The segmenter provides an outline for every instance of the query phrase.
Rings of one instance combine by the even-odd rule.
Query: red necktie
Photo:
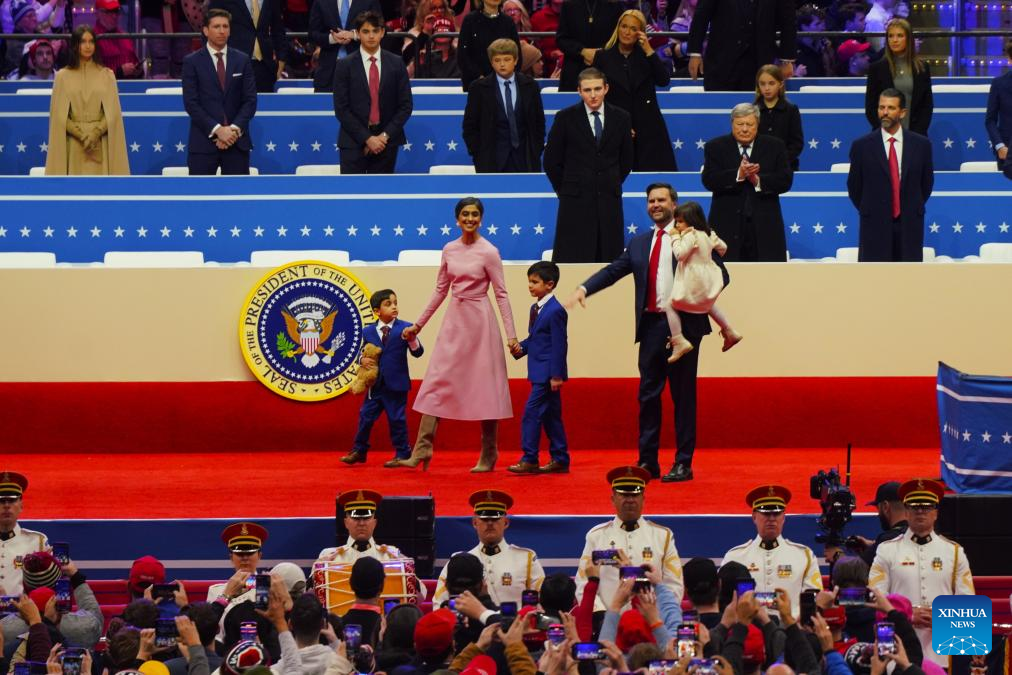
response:
[[[898,159],[895,148],[895,143],[896,139],[893,137],[889,137],[889,162],[890,176],[892,191],[892,216],[895,219],[900,217],[900,187],[899,166]]]
[[[374,125],[379,124],[380,120],[379,97],[379,70],[376,64],[376,56],[369,57],[370,62],[369,75],[369,88],[371,100],[369,118],[369,124]]]
[[[220,87],[224,90],[225,88],[225,79],[226,75],[222,51],[217,51],[215,54],[217,61],[216,69]]]
[[[659,263],[662,245],[662,237],[665,232],[661,229],[657,229],[653,248],[650,255],[647,282],[647,299],[645,309],[646,312],[656,312],[658,298],[656,289]]]
[[[382,334],[381,339],[382,345],[386,346],[389,336],[390,330],[390,326],[382,326],[380,330]]]

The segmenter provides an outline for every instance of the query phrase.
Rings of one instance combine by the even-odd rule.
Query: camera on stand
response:
[[[824,544],[828,547],[839,547],[845,544],[843,533],[844,528],[851,519],[856,506],[856,498],[850,487],[851,444],[847,445],[846,483],[842,482],[838,467],[825,471],[821,470],[810,478],[810,497],[819,501],[821,509],[821,514],[817,521],[819,531],[815,538],[816,542]]]

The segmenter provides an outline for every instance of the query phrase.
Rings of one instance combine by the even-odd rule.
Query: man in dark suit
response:
[[[734,91],[750,91],[754,90],[756,73],[759,67],[779,59],[785,77],[791,77],[797,50],[796,39],[796,16],[794,0],[698,0],[690,27],[688,44],[690,76],[695,80],[702,72],[705,90]],[[703,41],[707,39],[705,56],[703,52]],[[780,30],[779,43],[776,32]]]
[[[622,184],[632,168],[633,154],[631,119],[627,112],[605,103],[608,87],[605,75],[595,68],[588,68],[580,72],[578,86],[582,102],[559,111],[555,117],[544,153],[544,170],[559,199],[553,255],[553,262],[606,262],[618,256],[623,249],[624,237],[622,202]]]
[[[490,44],[488,52],[494,73],[474,81],[469,88],[462,129],[464,141],[478,173],[512,173],[540,171],[545,132],[545,119],[540,89],[534,79],[515,71],[519,61],[519,54],[515,41],[507,39],[497,39]]]
[[[630,273],[634,276],[635,341],[639,343],[638,366],[640,376],[639,395],[639,466],[649,471],[654,478],[660,477],[659,450],[661,423],[661,397],[666,383],[673,401],[677,449],[674,464],[669,472],[660,479],[664,482],[679,482],[693,479],[691,464],[696,442],[696,379],[701,339],[712,331],[707,315],[679,312],[684,336],[696,347],[674,363],[667,363],[670,332],[663,308],[669,296],[677,264],[667,230],[672,224],[678,195],[673,187],[663,182],[647,186],[647,211],[655,226],[651,230],[634,236],[625,250],[610,264],[590,277],[570,297],[565,304],[568,309],[578,303],[584,306],[587,297],[614,284]]]
[[[256,111],[257,97],[254,74],[249,58],[243,53],[228,46],[231,16],[226,10],[212,9],[206,13],[202,31],[207,40],[206,47],[190,54],[183,60],[182,77],[184,107],[191,120],[187,161],[190,175],[214,175],[219,168],[224,175],[249,174],[249,158],[251,147],[249,124]]]
[[[596,52],[604,47],[613,32],[626,5],[614,0],[596,0],[592,3],[585,0],[566,0],[561,7],[556,34],[556,45],[563,55],[562,68],[559,83],[559,91],[576,91],[579,73],[585,68],[592,65]]]
[[[354,18],[367,10],[382,15],[380,0],[321,0],[313,3],[310,11],[308,28],[310,40],[320,47],[318,64],[313,76],[314,92],[331,92],[333,87],[334,72],[337,61],[359,50],[359,46],[354,29]]]
[[[732,133],[709,140],[704,147],[703,185],[713,193],[708,222],[728,246],[724,261],[762,262],[767,261],[787,261],[786,240],[779,196],[790,189],[793,179],[786,148],[782,140],[770,135],[758,135],[759,110],[754,104],[742,103],[732,109]]]
[[[229,40],[229,46],[250,56],[256,80],[256,88],[258,92],[273,92],[274,83],[281,77],[288,54],[288,39],[282,15],[281,0],[209,0],[208,9],[222,9],[231,13],[232,19],[231,34]]]
[[[374,12],[364,12],[356,17],[355,24],[361,46],[359,50],[338,62],[335,68],[333,94],[335,114],[340,124],[339,141],[341,174],[394,174],[398,147],[406,141],[403,128],[410,117],[413,105],[408,75],[401,56],[379,49],[385,30],[382,17]]]
[[[568,341],[567,329],[568,313],[553,295],[560,277],[559,267],[555,263],[539,260],[528,269],[528,287],[536,302],[531,306],[528,337],[519,343],[513,352],[514,358],[528,357],[528,378],[532,386],[521,421],[521,444],[523,455],[520,461],[506,469],[512,473],[568,473],[570,461],[568,446],[562,419],[561,389],[568,376],[567,363]],[[550,462],[539,468],[539,449],[542,427],[549,441]]]
[[[923,249],[925,204],[931,194],[933,186],[932,148],[928,138],[910,130],[903,131],[901,120],[907,113],[905,95],[896,89],[887,89],[880,94],[878,110],[882,128],[855,140],[850,148],[850,168],[847,183],[849,196],[860,215],[859,262],[923,261]]]
[[[985,124],[992,147],[996,155],[999,170],[1004,172],[1006,177],[1012,179],[1012,160],[1008,159],[1009,147],[1012,142],[1012,69],[1002,75],[995,78],[991,83],[985,120]],[[1012,37],[1006,39],[1004,51],[1012,63]]]

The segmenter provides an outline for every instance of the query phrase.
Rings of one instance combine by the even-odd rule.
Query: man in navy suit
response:
[[[993,80],[990,88],[985,123],[992,147],[996,155],[999,170],[1004,172],[1007,178],[1012,179],[1012,162],[1009,158],[1009,146],[1012,142],[1012,69]],[[1012,37],[1006,39],[1005,46],[1005,52],[1012,63]]]
[[[281,0],[209,0],[208,9],[222,9],[231,13],[233,25],[228,45],[251,56],[256,82],[256,91],[268,93],[273,92],[274,83],[281,77],[288,54],[288,39],[282,15]]]
[[[254,76],[250,60],[245,54],[228,46],[231,17],[226,10],[212,9],[206,13],[202,31],[207,40],[206,47],[190,54],[183,61],[182,78],[184,107],[191,120],[187,161],[190,175],[214,175],[219,167],[224,175],[249,174],[249,157],[251,148],[249,124],[256,111],[257,96]]]
[[[363,334],[365,342],[381,347],[378,378],[368,392],[360,410],[359,425],[351,451],[340,460],[346,464],[365,463],[369,444],[369,438],[372,427],[381,414],[386,413],[395,457],[383,465],[388,468],[400,466],[399,460],[408,459],[411,455],[406,418],[407,395],[411,387],[407,357],[408,350],[416,359],[425,352],[417,338],[409,342],[401,338],[403,330],[413,324],[398,318],[397,296],[391,288],[374,292],[369,300],[378,321],[365,327]],[[376,364],[371,358],[363,357],[360,364],[368,367]]]
[[[341,174],[394,174],[398,147],[406,141],[403,128],[410,117],[413,105],[409,79],[406,68],[400,56],[380,49],[385,30],[381,15],[374,12],[364,12],[356,17],[355,24],[360,43],[360,49],[338,62],[335,68],[333,93],[335,114],[340,124],[339,139]]]
[[[359,50],[359,45],[354,28],[354,19],[360,14],[366,11],[371,11],[383,16],[379,0],[321,0],[313,3],[310,11],[308,28],[310,40],[320,47],[318,64],[313,76],[314,92],[331,92],[333,88],[335,66],[339,58],[343,58]]]
[[[514,358],[528,357],[528,379],[533,385],[523,413],[521,425],[521,444],[523,455],[520,461],[506,469],[513,473],[568,473],[570,461],[566,436],[562,420],[561,388],[568,377],[567,366],[568,339],[567,334],[568,313],[553,295],[560,276],[559,267],[554,263],[540,260],[527,270],[529,291],[537,300],[531,307],[528,337],[513,350]],[[549,441],[550,462],[539,469],[539,446],[542,426]]]
[[[639,398],[639,466],[649,471],[653,478],[660,477],[659,448],[661,425],[661,397],[666,383],[674,405],[677,451],[672,469],[660,479],[664,482],[688,481],[693,478],[691,464],[696,442],[696,380],[700,342],[711,330],[708,315],[679,312],[684,336],[696,347],[674,363],[667,363],[670,333],[663,308],[669,297],[677,264],[666,229],[672,225],[678,194],[670,184],[655,183],[647,186],[647,211],[655,227],[633,237],[624,252],[610,264],[587,279],[564,304],[573,307],[577,302],[584,306],[587,297],[612,285],[630,273],[634,276],[635,300],[635,341],[639,343],[638,366],[640,375]]]
[[[882,128],[855,140],[850,148],[850,168],[847,183],[850,199],[859,212],[860,223],[858,260],[864,262],[919,262],[923,260],[924,218],[925,204],[932,192],[933,172],[931,143],[927,137],[902,128],[901,120],[907,113],[904,93],[891,88],[883,91],[879,98],[878,113]]]

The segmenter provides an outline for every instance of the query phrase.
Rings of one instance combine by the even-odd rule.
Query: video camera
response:
[[[822,513],[817,521],[819,531],[815,538],[816,542],[832,546],[842,546],[845,541],[842,533],[845,526],[851,519],[856,506],[856,498],[850,487],[851,444],[847,446],[847,457],[846,484],[842,483],[839,471],[835,468],[825,471],[821,470],[810,478],[810,497],[819,501]]]

